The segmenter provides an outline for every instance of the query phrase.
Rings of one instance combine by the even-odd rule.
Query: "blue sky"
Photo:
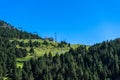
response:
[[[44,37],[47,36],[54,37],[54,33],[56,32],[58,41],[63,40],[64,40],[68,42],[73,43],[87,44],[87,45],[96,43],[101,42],[104,40],[109,40],[114,39],[120,37],[120,0],[0,0],[0,19],[4,20],[13,25],[17,27],[21,27],[24,30],[30,32],[37,32],[40,36]]]

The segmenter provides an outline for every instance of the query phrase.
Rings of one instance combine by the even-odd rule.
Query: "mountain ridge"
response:
[[[15,27],[8,23],[2,20],[0,20],[0,27],[13,29],[17,29]]]
[[[0,36],[6,38],[12,38],[23,39],[27,38],[28,39],[41,39],[41,37],[36,34],[29,33],[25,31],[17,29],[17,28],[8,23],[4,21],[0,20]]]
[[[79,45],[75,46],[63,41],[63,42],[58,43],[58,42],[51,41],[47,39],[39,39],[39,35],[37,38],[35,35],[15,29],[6,28],[7,24],[2,23],[0,29],[0,80],[120,80],[120,38],[108,41],[103,41],[102,43],[98,43],[88,47],[89,46],[83,45]]]

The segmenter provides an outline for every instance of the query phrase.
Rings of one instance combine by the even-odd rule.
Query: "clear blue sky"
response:
[[[102,41],[105,40],[109,40],[120,37],[120,0],[0,0],[0,19],[4,20],[13,25],[17,27],[21,27],[24,30],[30,32],[36,32],[41,36],[43,37],[48,36],[54,37],[54,33],[56,32],[57,34],[58,41],[63,40],[65,40],[71,43],[91,44],[97,43]]]

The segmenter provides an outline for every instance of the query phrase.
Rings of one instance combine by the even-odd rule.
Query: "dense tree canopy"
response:
[[[2,22],[0,21],[0,31],[0,80],[6,78],[9,80],[120,80],[120,39],[117,39],[109,41],[105,41],[101,43],[90,46],[81,45],[77,48],[75,49],[71,48],[69,51],[64,54],[55,54],[55,56],[52,56],[51,51],[49,54],[45,54],[45,55],[38,58],[34,58],[34,57],[27,61],[24,61],[24,63],[23,68],[17,67],[16,64],[16,58],[22,58],[28,55],[27,53],[35,53],[34,52],[34,47],[36,47],[40,46],[40,43],[38,42],[32,42],[31,39],[33,38],[37,39],[40,38],[39,36],[22,31],[20,31],[12,27],[3,27],[7,25],[8,26],[4,21]],[[15,41],[11,41],[11,39],[16,39],[30,39],[28,43],[26,43],[14,40]],[[65,42],[60,42],[58,47],[64,47],[64,45],[70,45]],[[29,46],[30,48],[29,52],[26,49],[22,48],[21,47],[25,47]],[[42,44],[46,45],[47,46],[48,44],[46,40],[44,40]],[[21,45],[20,46],[19,48],[15,46],[17,45]]]
[[[87,50],[87,47],[82,45],[80,46],[75,50],[71,50],[67,53],[59,55],[57,54],[53,57],[49,56],[51,55],[40,57],[36,60],[34,59],[29,60],[31,61],[25,62],[25,65],[29,65],[30,66],[25,66],[23,67],[23,71],[25,71],[28,75],[29,77],[29,73],[32,73],[35,80],[71,80],[119,80],[120,78],[120,43],[120,39],[117,39],[113,41],[107,41],[100,44],[96,44],[92,46]],[[30,70],[25,70],[28,69]]]
[[[3,37],[11,39],[11,38],[24,39],[40,39],[42,38],[38,36],[38,35],[26,32],[27,31],[18,30],[20,29],[15,28],[9,24],[3,21],[0,21],[0,36]]]

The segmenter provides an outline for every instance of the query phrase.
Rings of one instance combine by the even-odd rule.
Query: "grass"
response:
[[[74,50],[75,49],[81,45],[79,44],[71,44],[71,46]]]
[[[1,80],[10,80],[6,77],[2,77],[4,78]]]
[[[24,61],[28,61],[34,56],[28,55],[26,57],[20,58],[16,58],[16,64],[17,68],[22,68],[23,66]]]
[[[17,68],[23,68],[23,62],[17,62],[19,61],[16,62]]]
[[[48,55],[50,51],[51,52],[53,56],[57,53],[62,54],[60,53],[64,53],[70,50],[68,49],[70,48],[58,48],[60,49],[56,48],[46,48],[42,49],[36,48],[34,50],[36,54],[36,56],[43,56],[46,52]]]
[[[33,56],[28,55],[25,57],[21,58],[17,58],[16,61],[21,62],[30,60]]]
[[[64,48],[57,48],[57,47],[53,47],[58,45],[59,44],[52,41],[49,41],[47,40],[48,43],[50,44],[46,46],[45,45],[41,45],[40,47],[34,47],[34,50],[36,54],[36,56],[42,56],[46,53],[48,54],[50,51],[54,56],[56,53],[64,53],[66,52],[69,51],[70,48],[69,47],[64,47]],[[29,42],[29,39],[18,39],[17,41],[23,41],[24,43],[28,43]],[[32,39],[32,42],[37,41],[37,42],[43,43],[43,40],[40,39]],[[17,48],[25,48],[28,51],[30,50],[30,47],[21,47],[19,45],[16,45]],[[74,48],[74,49],[78,47],[78,45],[71,45],[72,48]],[[13,41],[13,40],[10,40]],[[55,45],[53,46],[53,45]],[[23,60],[24,60],[24,59]]]
[[[52,41],[48,41],[47,39],[48,45],[47,46],[42,44],[42,45],[39,46],[41,47],[33,47],[34,49],[34,53],[36,56],[37,57],[43,56],[46,52],[48,55],[50,51],[54,57],[56,53],[63,54],[64,54],[64,53],[69,51],[70,47],[66,46],[62,48],[55,47],[59,44],[57,43]],[[31,55],[31,53],[28,53],[28,55],[27,56],[22,58],[18,58],[16,59],[16,63],[17,67],[18,67],[22,68],[23,66],[23,62],[26,61],[30,60],[30,59],[35,56]],[[22,40],[24,43],[28,43],[29,41],[29,39],[14,39],[21,42]],[[31,38],[32,42],[38,41],[36,42],[43,43],[44,40],[38,39],[32,39]],[[30,47],[22,47],[18,45],[15,46],[18,48],[23,48],[27,50],[29,52],[30,49]],[[71,44],[71,46],[74,50],[75,49],[80,45],[78,44]],[[11,42],[15,40],[10,40]]]

